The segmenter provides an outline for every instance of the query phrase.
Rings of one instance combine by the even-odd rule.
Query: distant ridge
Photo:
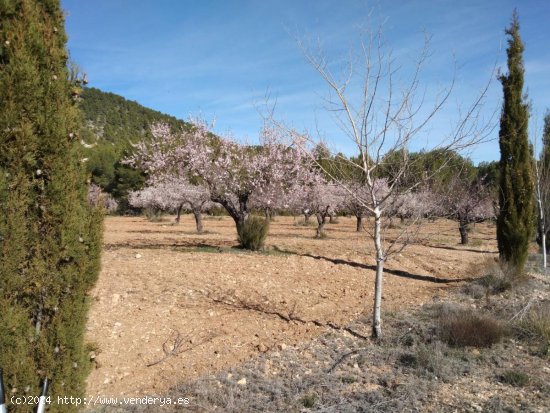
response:
[[[98,143],[104,143],[108,142],[120,149],[125,149],[129,142],[136,142],[142,137],[148,136],[151,125],[157,122],[165,122],[176,128],[188,129],[190,124],[174,117],[146,107],[113,93],[102,91],[96,88],[85,88],[81,95],[80,107],[86,122],[86,127],[82,137],[90,144],[89,139],[91,138]]]

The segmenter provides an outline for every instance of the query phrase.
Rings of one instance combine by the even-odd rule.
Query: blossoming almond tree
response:
[[[325,235],[324,230],[327,218],[335,214],[343,207],[345,199],[345,193],[339,185],[329,182],[318,174],[315,174],[313,179],[309,182],[301,187],[301,203],[305,209],[311,212],[316,216],[317,222],[316,237],[321,238]]]
[[[494,206],[495,200],[490,192],[480,179],[473,180],[459,174],[453,177],[451,181],[439,195],[439,202],[445,210],[445,215],[457,221],[459,225],[461,244],[466,245],[469,243],[469,234],[471,224],[496,217]]]
[[[164,174],[150,176],[149,185],[140,191],[135,191],[130,193],[129,201],[132,206],[138,208],[150,208],[162,211],[176,211],[176,216],[175,223],[179,225],[182,209],[187,208],[193,213],[198,233],[203,233],[203,227],[202,214],[212,208],[213,204],[210,200],[210,195],[206,187],[200,184],[194,185],[189,182],[186,178]]]
[[[280,142],[273,130],[265,128],[262,132],[259,146],[246,145],[225,137],[218,137],[213,134],[210,127],[205,122],[194,122],[194,128],[189,132],[174,133],[165,123],[152,126],[153,141],[136,144],[136,153],[126,161],[134,165],[139,165],[152,176],[159,175],[187,176],[191,179],[197,179],[207,188],[211,201],[222,205],[235,222],[237,232],[240,234],[250,213],[252,198],[262,198],[264,202],[276,203],[279,198],[290,190],[293,185],[303,180],[302,176],[307,170],[308,161],[302,152]]]

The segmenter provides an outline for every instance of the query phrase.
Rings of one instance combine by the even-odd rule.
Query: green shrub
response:
[[[499,380],[503,383],[511,385],[515,387],[523,387],[530,383],[530,376],[525,373],[520,371],[514,370],[510,370],[505,372],[499,376]]]
[[[306,408],[313,408],[315,404],[316,399],[316,395],[314,394],[309,394],[311,395],[307,395],[302,398],[302,405]]]
[[[238,234],[238,239],[241,247],[250,250],[256,251],[262,249],[269,230],[269,222],[262,218],[255,216],[251,216],[245,221]]]
[[[476,347],[490,347],[501,340],[505,332],[505,328],[500,322],[489,316],[477,314],[471,310],[460,310],[455,312],[449,312],[445,314],[441,314],[438,321],[438,330],[441,340],[452,346],[459,347],[471,346]]]
[[[416,355],[414,354],[409,353],[405,353],[400,355],[398,360],[400,364],[406,367],[416,367],[418,364],[418,359]]]

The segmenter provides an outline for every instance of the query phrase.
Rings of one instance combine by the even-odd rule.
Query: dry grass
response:
[[[514,326],[520,338],[524,338],[539,343],[541,347],[541,351],[542,355],[547,356],[550,354],[550,302],[542,302],[530,309],[526,316],[517,322]]]
[[[469,346],[482,348],[486,347],[490,347],[500,341],[504,335],[506,331],[502,323],[487,315],[482,315],[470,309],[464,309],[459,311],[446,313],[441,315],[438,320],[438,330],[440,339],[452,346],[459,347],[464,347]]]

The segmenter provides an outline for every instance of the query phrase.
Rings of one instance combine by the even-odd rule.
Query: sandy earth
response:
[[[232,247],[237,245],[234,224],[229,217],[205,220],[206,234],[195,234],[192,216],[186,215],[179,226],[172,226],[169,220],[154,223],[140,217],[108,217],[105,222],[105,235],[101,274],[92,294],[92,304],[87,327],[87,339],[97,348],[90,356],[95,359],[95,367],[88,379],[87,396],[128,396],[163,393],[177,383],[238,364],[262,352],[307,341],[330,328],[344,327],[361,314],[370,312],[374,277],[372,243],[365,232],[356,233],[354,218],[339,218],[338,224],[327,224],[327,239],[313,239],[314,228],[295,225],[298,218],[278,217],[269,230],[268,253],[250,253]],[[471,235],[471,246],[458,246],[459,235],[456,223],[443,220],[423,226],[424,240],[394,255],[388,263],[384,287],[384,312],[419,306],[435,295],[443,295],[451,283],[437,283],[432,279],[459,279],[474,274],[476,265],[497,251],[493,226],[479,223]],[[388,239],[397,236],[400,228],[389,231]],[[368,330],[357,333],[368,335]]]

